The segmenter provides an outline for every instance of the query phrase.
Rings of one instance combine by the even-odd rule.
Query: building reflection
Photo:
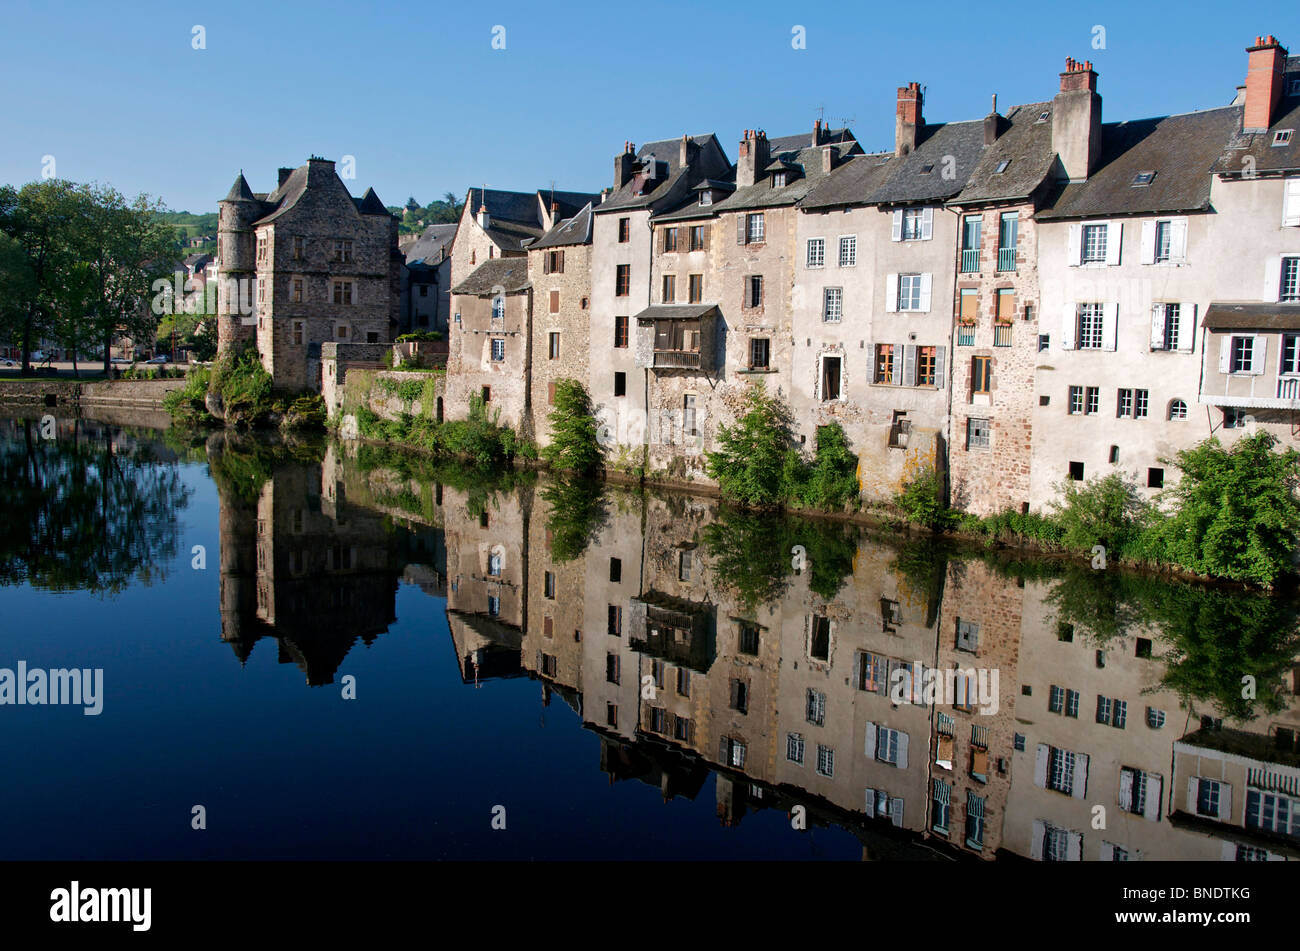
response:
[[[1300,857],[1300,686],[1293,663],[1258,689],[1272,699],[1228,714],[1169,674],[1186,670],[1188,652],[1153,615],[1127,619],[1100,633],[1081,624],[1073,602],[1096,604],[1095,579],[1063,577],[886,538],[803,526],[796,545],[759,519],[742,530],[711,499],[607,489],[599,520],[578,532],[586,542],[575,551],[566,518],[539,482],[500,491],[418,479],[378,464],[362,465],[331,448],[319,464],[281,467],[248,499],[222,491],[222,635],[243,661],[260,637],[275,638],[281,661],[297,663],[310,684],[329,683],[358,638],[368,645],[392,624],[399,581],[444,599],[459,675],[467,685],[523,676],[539,682],[544,705],[559,697],[600,740],[599,767],[611,781],[657,785],[665,799],[699,797],[713,772],[717,818],[730,827],[763,810],[785,815],[795,828],[839,827],[859,838],[865,858],[993,860],[1289,859]],[[757,584],[740,576],[759,562],[783,567]]]

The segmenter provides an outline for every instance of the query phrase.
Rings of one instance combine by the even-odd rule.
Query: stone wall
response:
[[[591,245],[573,245],[562,248],[564,259],[562,272],[544,273],[543,263],[550,247],[529,252],[529,273],[534,295],[531,350],[533,357],[530,388],[533,436],[541,447],[550,441],[549,413],[552,407],[552,387],[557,380],[569,377],[589,388],[590,363],[592,344],[590,331]],[[551,334],[558,334],[558,356],[551,355]],[[598,354],[595,362],[602,362]]]

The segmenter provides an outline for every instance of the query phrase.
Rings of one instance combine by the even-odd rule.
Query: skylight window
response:
[[[928,174],[932,172],[934,168],[934,163],[927,163],[920,169],[920,174]]]
[[[1156,171],[1142,171],[1136,174],[1132,182],[1132,187],[1141,187],[1150,185],[1156,175]]]
[[[1275,133],[1272,143],[1272,147],[1289,145],[1293,136],[1293,130],[1280,130]]]
[[[995,174],[1000,174],[1006,171],[1010,163],[1010,159],[1003,159],[997,166],[995,170]]]
[[[1039,115],[1036,121],[1037,123],[1041,123],[1047,121],[1050,116],[1050,110],[1043,110]]]

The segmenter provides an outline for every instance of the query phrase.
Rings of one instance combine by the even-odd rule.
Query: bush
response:
[[[184,387],[171,391],[164,396],[163,403],[164,407],[174,419],[179,421],[196,422],[206,417],[205,397],[209,387],[211,373],[207,367],[195,367],[190,370]]]
[[[895,497],[894,502],[909,521],[939,531],[949,527],[955,522],[955,517],[946,506],[944,478],[932,467],[927,466],[915,475]]]
[[[811,466],[807,465],[796,450],[787,453],[783,474],[786,496],[803,505],[825,510],[838,510],[858,499],[860,488],[857,476],[858,457],[850,451],[847,438],[839,423],[817,427],[815,452]]]
[[[706,451],[706,470],[709,476],[717,480],[722,496],[748,506],[771,507],[781,504],[790,481],[790,474],[787,470],[788,455],[793,448],[789,412],[779,398],[767,396],[764,385],[760,383],[750,390],[746,398],[746,410],[734,427],[720,427],[717,451]]]
[[[417,331],[399,335],[396,339],[397,343],[408,342],[433,342],[443,340],[443,333],[436,331]]]
[[[589,475],[600,466],[603,456],[597,437],[597,422],[588,392],[579,381],[571,379],[559,379],[554,384],[554,410],[547,416],[551,429],[551,442],[541,450],[541,457],[551,466]]]
[[[1059,526],[1061,543],[1068,549],[1089,550],[1099,544],[1109,551],[1122,555],[1132,555],[1146,522],[1149,505],[1141,496],[1135,486],[1118,473],[1112,473],[1100,479],[1089,480],[1080,487],[1075,481],[1067,481],[1060,486],[1063,499],[1053,503],[1054,521]]]

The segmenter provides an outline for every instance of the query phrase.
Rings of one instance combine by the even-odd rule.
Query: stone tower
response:
[[[232,345],[256,339],[255,297],[256,279],[256,238],[253,224],[263,213],[263,205],[254,195],[241,171],[226,198],[219,203],[218,246],[218,277],[221,303],[218,321],[218,353],[225,353]]]

